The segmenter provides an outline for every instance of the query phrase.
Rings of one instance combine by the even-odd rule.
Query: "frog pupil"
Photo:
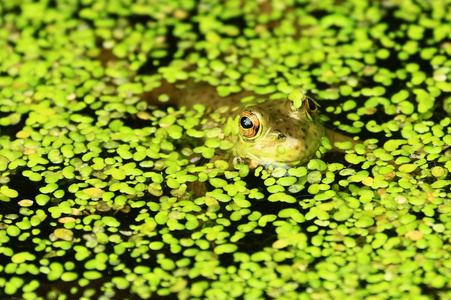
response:
[[[242,117],[240,123],[241,121],[241,124],[242,128],[246,129],[250,129],[253,128],[253,124],[251,120],[247,117]]]
[[[317,107],[316,103],[311,99],[309,98],[306,99],[308,103],[308,109],[311,111],[316,111]]]

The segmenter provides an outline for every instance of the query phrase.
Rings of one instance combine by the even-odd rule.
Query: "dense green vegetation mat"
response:
[[[451,86],[451,3],[447,0],[259,1],[29,0],[0,1],[0,299],[147,299],[151,298],[214,299],[451,299],[451,135],[449,111]],[[326,152],[327,144],[307,165],[289,168],[250,169],[246,164],[229,167],[227,160],[209,161],[217,153],[234,146],[221,139],[217,130],[199,131],[196,126],[205,118],[201,108],[192,112],[165,102],[167,94],[159,95],[160,104],[148,94],[164,80],[172,84],[190,78],[209,83],[222,96],[248,89],[262,96],[289,94],[294,88],[301,88],[319,101],[323,124],[348,136],[357,136],[364,143],[353,150],[346,142],[338,146],[348,153]],[[195,155],[205,157],[194,164],[190,160]]]

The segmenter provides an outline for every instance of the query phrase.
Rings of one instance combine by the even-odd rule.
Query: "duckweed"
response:
[[[93,299],[169,297],[219,299],[403,298],[450,299],[450,162],[451,131],[449,69],[449,19],[446,1],[346,2],[335,4],[325,2],[261,1],[155,1],[151,4],[100,0],[61,3],[10,1],[0,4],[0,70],[0,260],[0,294],[4,297],[31,299],[68,298]],[[192,110],[175,106],[188,79],[215,86],[218,94],[224,96],[251,90],[260,97],[289,99],[299,108],[307,94],[320,104],[319,115],[327,128],[354,137],[357,144],[342,142],[332,145],[326,137],[316,156],[303,166],[252,168],[223,156],[235,146],[220,128],[201,131],[198,125],[205,122],[209,108],[197,104]],[[233,120],[227,120],[225,131],[233,130]],[[181,93],[173,96],[176,84]]]

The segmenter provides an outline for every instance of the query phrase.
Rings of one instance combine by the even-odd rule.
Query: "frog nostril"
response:
[[[282,140],[286,139],[286,135],[285,135],[281,133],[278,134],[278,139]]]

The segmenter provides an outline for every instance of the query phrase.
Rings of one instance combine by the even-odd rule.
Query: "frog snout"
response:
[[[277,138],[280,140],[284,140],[288,137],[286,135],[280,132],[279,131]]]

